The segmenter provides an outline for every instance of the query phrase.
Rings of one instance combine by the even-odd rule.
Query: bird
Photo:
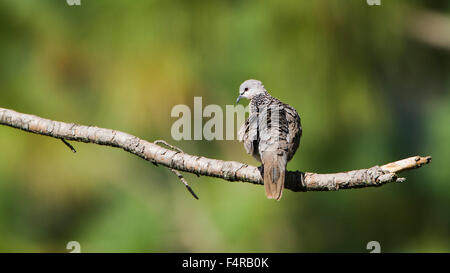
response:
[[[247,153],[251,155],[262,164],[259,169],[263,177],[266,197],[270,199],[280,200],[283,192],[285,179],[286,165],[292,158],[299,147],[302,131],[300,116],[294,108],[289,105],[282,102],[268,93],[261,81],[250,79],[243,82],[239,88],[239,95],[236,101],[236,105],[243,98],[250,100],[249,105],[249,116],[238,131],[238,140],[242,142]]]

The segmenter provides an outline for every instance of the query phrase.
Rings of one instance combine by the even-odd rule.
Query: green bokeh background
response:
[[[256,164],[237,141],[174,141],[169,132],[175,119],[170,116],[171,108],[178,104],[193,105],[193,96],[203,96],[203,104],[233,105],[241,82],[250,78],[261,79],[272,94],[296,108],[301,116],[304,132],[300,148],[287,168],[318,172],[332,172],[368,167],[415,155],[433,155],[433,164],[405,173],[407,182],[375,188],[330,192],[285,193],[280,203],[265,199],[263,187],[186,174],[187,179],[201,199],[195,200],[171,172],[118,149],[89,144],[73,143],[78,152],[73,154],[58,140],[0,126],[0,252],[66,252],[67,241],[79,241],[84,252],[366,252],[367,241],[380,241],[382,252],[450,252],[450,50],[421,41],[407,30],[415,20],[411,10],[433,11],[450,20],[450,1],[382,1],[380,7],[368,6],[364,0],[270,1],[131,1],[81,0],[81,6],[69,6],[64,0],[1,0],[0,8],[0,106],[52,119],[121,130],[148,140],[164,139],[192,154]]]

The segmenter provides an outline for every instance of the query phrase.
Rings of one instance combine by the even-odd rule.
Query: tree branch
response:
[[[220,178],[229,181],[239,181],[257,184],[264,184],[257,167],[233,161],[225,161],[187,154],[181,151],[168,149],[126,133],[114,130],[49,120],[33,115],[25,114],[0,107],[0,124],[20,129],[29,132],[65,140],[105,145],[120,148],[155,164],[162,165],[171,169],[200,175]],[[295,171],[287,171],[286,176],[285,187],[293,191],[322,191],[379,186],[391,182],[400,182],[406,179],[397,177],[397,173],[403,171],[419,167],[430,162],[432,157],[415,156],[380,166],[375,166],[371,168],[331,174],[323,174]]]

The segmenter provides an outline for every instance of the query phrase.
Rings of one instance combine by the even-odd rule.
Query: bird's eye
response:
[[[248,90],[247,86],[244,90],[244,91],[248,91]]]

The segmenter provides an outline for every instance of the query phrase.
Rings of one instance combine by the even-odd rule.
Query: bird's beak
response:
[[[243,98],[240,94],[237,99],[235,104],[237,104],[241,99],[242,98]]]

